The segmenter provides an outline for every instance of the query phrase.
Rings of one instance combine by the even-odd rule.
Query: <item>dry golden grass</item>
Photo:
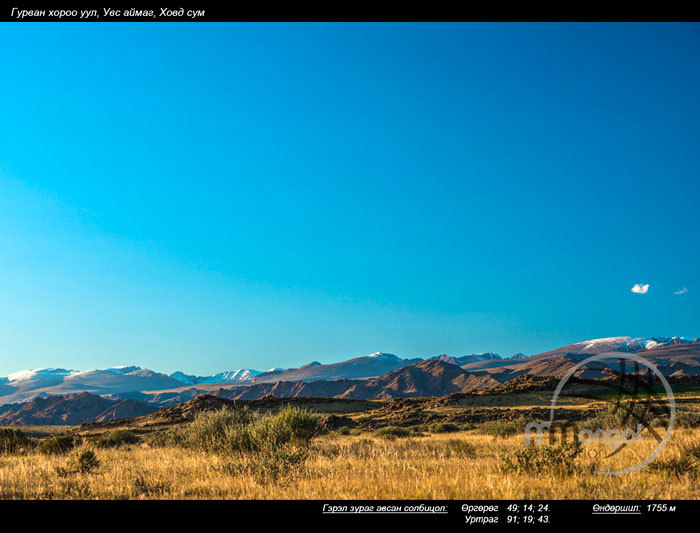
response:
[[[585,456],[577,460],[577,471],[569,475],[536,472],[514,473],[504,468],[503,456],[524,447],[522,434],[502,440],[470,431],[466,432],[384,440],[364,435],[322,437],[313,441],[308,460],[297,470],[274,480],[228,468],[230,461],[216,455],[173,447],[151,448],[144,444],[95,451],[101,465],[91,473],[60,473],[68,460],[68,456],[45,456],[33,452],[0,457],[0,499],[340,499],[351,498],[374,499],[665,499],[700,499],[694,470],[676,475],[668,469],[653,471],[647,469],[627,475],[607,476],[590,473],[595,461]],[[661,457],[672,462],[695,444],[700,451],[700,429],[678,429]],[[647,437],[641,446],[645,449],[629,451],[640,455],[649,451],[657,444]],[[617,467],[629,465],[630,458],[622,455],[612,462]]]

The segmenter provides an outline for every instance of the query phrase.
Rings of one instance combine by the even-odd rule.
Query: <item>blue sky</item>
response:
[[[298,366],[313,360],[331,362],[382,350],[403,356],[458,355],[486,351],[535,353],[587,338],[611,336],[700,335],[700,149],[700,25],[681,24],[172,24],[2,24],[0,37],[0,375],[24,368],[55,366],[84,369],[131,363],[167,372],[178,370],[203,374],[242,367]],[[636,283],[650,285],[645,295],[630,291]]]

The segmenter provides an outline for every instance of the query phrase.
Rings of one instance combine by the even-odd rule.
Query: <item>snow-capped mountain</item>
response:
[[[40,368],[34,369],[21,370],[10,374],[4,377],[0,377],[0,382],[5,383],[39,382],[59,382],[72,375],[80,373],[76,371],[59,368]]]
[[[233,383],[250,382],[255,377],[263,372],[251,369],[239,369],[239,370],[223,372],[210,376],[201,376],[187,375],[179,371],[170,375],[170,377],[179,381],[186,385],[192,385],[210,383]]]
[[[254,377],[252,383],[258,383],[282,381],[305,381],[328,380],[363,378],[375,377],[396,369],[415,363],[421,359],[403,359],[393,354],[377,352],[369,355],[354,358],[336,363],[324,364],[314,361],[297,368],[269,371]]]
[[[42,383],[59,382],[97,372],[107,372],[119,375],[123,375],[142,370],[139,366],[131,366],[121,365],[113,367],[99,370],[82,371],[70,370],[59,368],[42,368],[21,370],[0,378],[0,383],[13,383],[17,384],[24,383]]]
[[[472,354],[482,360],[502,359],[502,357],[498,354],[490,352],[482,352],[484,353]]]
[[[121,375],[130,373],[142,370],[141,367],[137,366],[118,365],[114,367],[103,369],[103,370],[117,374]]]
[[[39,396],[44,397],[54,395],[74,394],[86,391],[95,394],[107,394],[121,392],[143,390],[159,390],[183,386],[180,382],[165,375],[135,366],[122,365],[103,369],[82,371],[59,368],[45,368],[22,370],[0,378],[0,404],[28,401]]]
[[[555,353],[594,354],[613,352],[640,352],[648,350],[652,350],[664,346],[669,345],[692,344],[698,342],[698,338],[679,337],[639,337],[622,336],[618,337],[613,337],[594,339],[571,344],[545,354]]]

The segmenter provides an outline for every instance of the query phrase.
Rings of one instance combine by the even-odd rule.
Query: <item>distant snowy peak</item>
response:
[[[6,382],[12,383],[17,382],[34,381],[32,382],[55,381],[62,381],[67,378],[80,373],[81,372],[59,368],[40,368],[36,369],[30,369],[18,371],[10,374],[2,379]]]
[[[458,362],[456,358],[449,356],[446,354],[442,354],[442,355],[431,358],[440,361],[451,364],[458,365],[458,367],[460,363]]]
[[[480,358],[480,360],[498,360],[503,358],[499,355],[495,353],[487,352],[483,352],[485,353],[474,354],[474,356]]]
[[[573,344],[568,347],[571,353],[594,354],[616,351],[629,352],[637,352],[655,349],[662,346],[678,344],[691,344],[699,341],[697,338],[679,337],[637,337],[624,336],[620,337],[614,337],[594,339]]]
[[[22,370],[10,374],[0,380],[7,383],[32,381],[32,382],[55,381],[61,381],[87,374],[102,372],[109,372],[115,374],[124,375],[143,370],[139,366],[132,366],[120,365],[114,367],[98,370],[79,371],[60,368],[43,368]]]
[[[176,372],[170,375],[170,377],[187,385],[192,385],[210,383],[233,383],[248,382],[252,381],[253,377],[263,373],[259,371],[251,369],[237,369],[239,370],[222,372],[211,376],[203,376],[187,375],[182,372]]]
[[[366,357],[375,359],[392,360],[396,360],[400,359],[399,357],[393,354],[380,352],[377,352],[364,357]]]
[[[468,359],[473,361],[492,360],[499,360],[503,358],[496,353],[486,352],[481,353],[473,354],[462,356],[458,356],[454,357],[446,354],[442,354],[438,356],[434,356],[427,359],[430,360],[438,360],[447,361],[450,359],[458,360],[464,359]]]
[[[114,367],[103,369],[104,371],[111,372],[117,374],[124,375],[122,374],[127,374],[141,370],[141,367],[137,366],[118,365]]]
[[[453,357],[445,354],[428,358],[428,360],[436,360],[460,366],[481,361],[496,360],[502,360],[501,356],[495,353],[489,352]]]
[[[171,378],[181,382],[184,384],[189,385],[195,384],[200,382],[198,380],[203,378],[197,376],[184,374],[182,371],[177,371],[169,375],[170,379]]]
[[[511,359],[523,359],[528,357],[528,356],[522,353],[518,352],[518,353],[514,354],[509,358]]]
[[[110,368],[81,371],[62,368],[41,368],[21,370],[0,378],[0,383],[18,390],[26,391],[51,387],[59,387],[69,384],[73,386],[82,385],[89,383],[95,384],[99,383],[112,382],[116,379],[125,382],[134,379],[160,377],[166,377],[150,370],[141,368],[137,366],[118,365]]]
[[[215,382],[219,382],[219,378],[224,380],[221,382],[240,382],[251,381],[254,376],[259,375],[261,371],[250,369],[240,369],[230,372],[226,372],[214,375]]]

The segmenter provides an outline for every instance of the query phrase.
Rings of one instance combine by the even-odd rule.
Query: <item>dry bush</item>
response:
[[[506,454],[503,458],[504,470],[522,474],[537,474],[549,472],[559,475],[573,474],[576,470],[576,459],[582,451],[580,443],[577,441],[556,446],[541,446],[532,444],[521,448],[512,453]]]
[[[135,433],[127,430],[114,430],[102,435],[95,440],[96,445],[101,448],[111,448],[138,443],[140,439]]]
[[[36,449],[39,453],[59,455],[67,453],[77,446],[82,442],[82,439],[78,436],[67,434],[62,435],[58,435],[44,439],[38,445]]]
[[[4,428],[0,428],[0,454],[11,454],[17,452],[17,451],[30,445],[30,440],[21,430],[13,428]]]

